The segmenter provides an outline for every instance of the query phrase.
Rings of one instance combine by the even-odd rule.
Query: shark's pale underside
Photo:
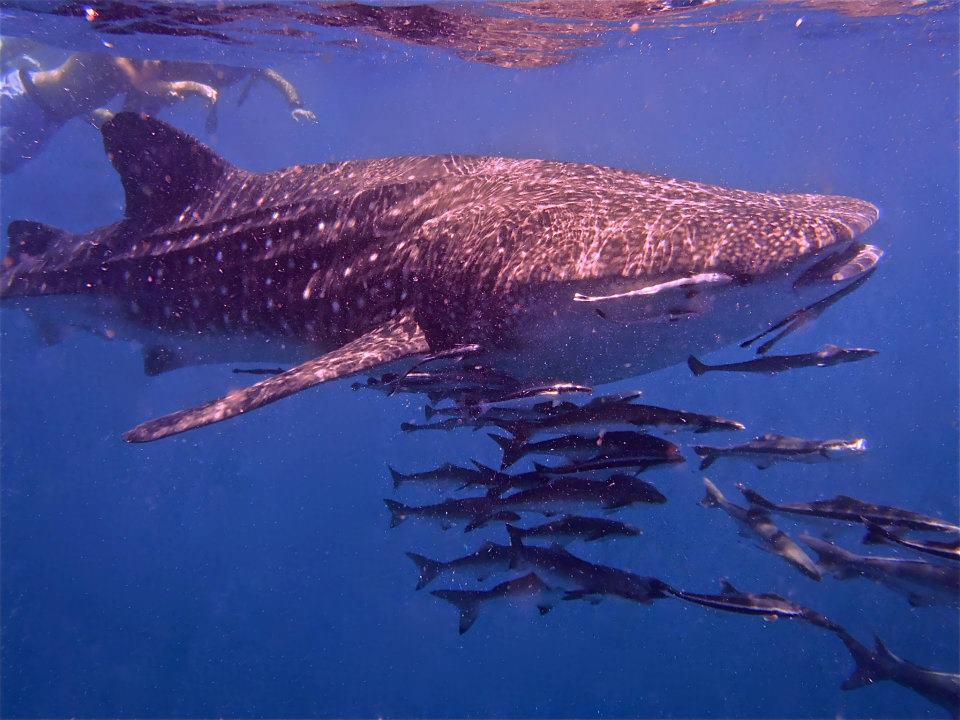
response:
[[[85,328],[144,342],[147,370],[154,373],[189,363],[271,359],[302,364],[210,403],[146,422],[125,434],[127,441],[149,441],[236,416],[317,384],[469,343],[483,348],[478,361],[517,378],[601,383],[665,367],[754,333],[800,306],[832,294],[870,271],[881,253],[856,239],[879,217],[876,207],[864,201],[838,196],[749,192],[583,164],[487,157],[446,156],[406,157],[295,167],[255,174],[232,166],[213,151],[165,123],[131,113],[120,113],[102,126],[105,149],[121,178],[127,201],[123,220],[79,236],[35,222],[13,221],[0,284],[3,301],[40,314],[39,296],[60,295],[72,314],[83,306]]]

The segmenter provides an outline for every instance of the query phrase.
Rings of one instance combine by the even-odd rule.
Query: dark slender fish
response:
[[[391,527],[396,527],[411,516],[438,521],[442,529],[447,530],[457,522],[467,521],[466,531],[472,530],[494,521],[515,522],[521,518],[517,513],[498,509],[498,498],[484,497],[449,499],[437,504],[414,507],[389,499],[383,500],[391,513]]]
[[[802,535],[801,540],[817,553],[820,567],[840,580],[862,577],[884,585],[906,596],[911,606],[916,607],[937,604],[957,607],[960,602],[960,566],[932,563],[922,560],[906,559],[890,557],[868,557],[855,554],[833,544],[808,535]]]
[[[235,374],[268,375],[278,375],[286,370],[283,368],[278,367],[276,368],[235,368],[231,371]]]
[[[864,248],[862,252],[864,261],[871,264],[871,268],[865,271],[861,277],[849,285],[834,293],[820,300],[794,312],[762,332],[740,344],[740,348],[747,348],[758,340],[785,326],[784,330],[757,348],[757,355],[764,355],[778,342],[805,325],[817,319],[826,310],[841,299],[862,286],[875,270],[875,266],[881,256]]]
[[[552,413],[544,418],[527,421],[500,421],[495,423],[518,438],[529,439],[538,435],[571,432],[595,433],[601,430],[634,430],[639,427],[655,427],[691,430],[698,433],[721,430],[741,430],[745,427],[740,423],[732,420],[680,410],[674,410],[651,405],[643,405],[620,400],[594,402],[560,413]]]
[[[511,547],[486,541],[479,549],[468,555],[448,561],[437,561],[409,551],[406,555],[418,566],[419,576],[417,590],[424,588],[440,575],[454,575],[463,574],[480,581],[486,580],[490,575],[509,570],[512,564],[515,553]]]
[[[511,546],[515,553],[513,569],[533,571],[545,578],[555,587],[565,590],[564,600],[585,600],[593,604],[599,603],[603,597],[613,596],[645,604],[667,596],[664,583],[656,578],[640,575],[616,568],[592,563],[577,557],[559,545],[555,545],[549,548],[523,544],[519,538],[513,537]]]
[[[867,529],[867,533],[863,540],[863,544],[872,544],[887,543],[899,545],[919,552],[954,561],[960,561],[960,538],[948,541],[925,540],[907,537],[901,532],[896,532],[884,526],[864,518],[863,522]]]
[[[837,626],[833,630],[846,646],[856,663],[856,670],[842,685],[843,690],[851,690],[882,681],[892,681],[917,693],[948,711],[954,719],[960,716],[960,674],[935,671],[915,664],[893,655],[879,638],[875,638],[875,649],[871,651],[841,627]]]
[[[631,431],[612,431],[589,435],[566,435],[537,442],[531,442],[516,438],[508,438],[494,434],[488,434],[503,451],[502,470],[530,455],[557,455],[574,462],[585,462],[607,458],[628,458],[676,461],[682,461],[682,456],[678,447],[674,444],[652,435]]]
[[[547,517],[563,513],[574,513],[593,508],[609,512],[638,503],[661,504],[666,502],[666,497],[650,484],[626,475],[615,475],[607,480],[591,480],[580,478],[563,478],[554,480],[547,484],[502,497],[498,501],[497,507],[502,510],[540,513]]]
[[[447,418],[447,419],[435,422],[422,424],[416,423],[404,422],[400,424],[400,429],[404,432],[435,431],[450,431],[468,427],[475,429],[482,427],[469,419],[453,418]]]
[[[700,470],[708,468],[719,458],[724,457],[744,460],[753,464],[759,469],[766,469],[777,462],[785,461],[807,463],[817,463],[863,454],[866,450],[866,442],[863,438],[854,439],[810,440],[773,434],[767,434],[756,438],[745,444],[726,448],[720,448],[705,446],[693,446],[694,452],[702,458]]]
[[[578,516],[567,516],[530,528],[522,528],[507,524],[506,528],[511,540],[546,539],[554,543],[565,545],[577,540],[592,542],[618,537],[634,537],[641,534],[640,530],[628,524],[615,520]]]
[[[866,359],[877,355],[879,351],[871,349],[855,348],[847,349],[832,345],[828,345],[814,353],[777,356],[767,356],[742,362],[718,365],[707,365],[691,355],[686,362],[694,375],[700,376],[708,372],[744,372],[773,374],[795,369],[814,367],[826,367]]]
[[[597,480],[610,478],[614,476],[627,473],[636,475],[652,468],[664,465],[682,463],[683,457],[669,459],[635,458],[602,458],[585,462],[574,463],[558,466],[547,466],[534,462],[534,470],[542,474],[561,477],[568,476],[578,476]]]
[[[400,472],[388,465],[395,489],[406,483],[422,483],[439,486],[452,486],[457,489],[476,484],[481,471],[475,468],[465,468],[448,462],[436,468],[423,471],[405,474]]]
[[[667,592],[683,600],[722,611],[761,616],[767,619],[785,618],[806,620],[816,625],[827,627],[832,625],[831,621],[814,611],[777,594],[768,593],[760,594],[739,592],[727,579],[721,579],[721,593],[717,595],[691,593],[667,586]]]
[[[558,595],[533,572],[522,577],[506,581],[486,590],[434,590],[431,594],[454,605],[460,610],[459,633],[463,634],[469,630],[478,617],[481,606],[501,603],[512,604],[519,602],[532,602],[536,604],[541,615],[548,613],[556,602]]]
[[[841,520],[858,523],[864,520],[885,526],[895,526],[919,531],[960,533],[960,527],[945,520],[889,506],[871,504],[842,494],[831,499],[815,501],[808,503],[794,503],[780,504],[774,503],[752,489],[738,486],[748,501],[752,504],[774,512]]]
[[[820,581],[821,577],[820,571],[812,560],[789,536],[774,525],[767,512],[758,508],[745,509],[728,501],[715,485],[709,480],[704,478],[706,494],[700,505],[709,508],[721,508],[740,525],[746,536],[756,536],[760,541],[759,547],[781,557],[810,578]]]

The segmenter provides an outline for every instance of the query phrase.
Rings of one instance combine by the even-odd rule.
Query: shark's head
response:
[[[541,352],[537,359],[556,374],[592,383],[628,377],[675,364],[694,352],[706,352],[749,337],[795,313],[800,321],[812,319],[870,276],[883,252],[861,240],[862,235],[879,218],[878,208],[867,202],[849,197],[746,192],[657,178],[623,176],[622,187],[606,187],[595,211],[584,203],[580,247],[560,246],[564,253],[548,259],[558,281],[532,307]],[[570,359],[583,358],[579,368],[570,367]],[[541,350],[557,346],[556,358]],[[528,322],[523,335],[531,338]]]

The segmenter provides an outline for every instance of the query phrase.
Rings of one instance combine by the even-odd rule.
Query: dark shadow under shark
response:
[[[483,349],[470,360],[523,380],[604,383],[665,367],[757,332],[795,309],[836,292],[872,269],[881,252],[857,239],[879,216],[873,204],[847,197],[749,192],[583,164],[450,155],[341,162],[254,173],[234,167],[196,140],[155,119],[121,112],[102,126],[105,150],[120,175],[127,200],[123,220],[79,236],[35,222],[15,221],[9,227],[10,246],[0,277],[0,298],[38,314],[41,306],[32,296],[66,295],[67,310],[98,318],[110,337],[131,337],[148,346],[163,337],[164,370],[195,362],[298,360],[301,364],[212,402],[144,423],[123,435],[130,442],[150,441],[233,417],[321,383],[469,344]]]

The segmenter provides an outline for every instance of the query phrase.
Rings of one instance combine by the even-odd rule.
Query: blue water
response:
[[[543,618],[519,609],[484,612],[468,634],[457,635],[455,609],[420,590],[406,550],[446,559],[470,552],[485,538],[503,540],[501,527],[468,535],[410,521],[391,531],[382,498],[394,496],[386,464],[408,471],[473,457],[493,464],[497,449],[481,433],[403,434],[398,424],[422,418],[418,398],[351,391],[348,380],[317,388],[227,423],[148,445],[127,446],[119,435],[140,421],[218,396],[244,381],[216,364],[145,378],[139,347],[77,334],[57,346],[43,346],[21,312],[2,310],[1,713],[4,717],[941,717],[945,711],[892,682],[841,692],[854,663],[835,637],[803,624],[724,614],[669,599],[645,606],[618,601],[563,603]],[[868,199],[883,211],[867,239],[888,253],[872,281],[777,349],[805,353],[828,343],[879,348],[873,361],[774,376],[712,374],[696,379],[682,366],[621,383],[611,389],[642,389],[645,401],[736,417],[755,435],[770,431],[809,437],[866,437],[871,450],[861,462],[769,469],[719,463],[710,475],[734,499],[738,480],[786,503],[847,494],[955,519],[958,515],[958,116],[956,8],[924,16],[853,19],[801,8],[745,24],[628,31],[555,67],[518,71],[466,61],[441,50],[393,45],[390,52],[330,48],[317,58],[277,52],[269,62],[296,83],[319,122],[294,125],[272,89],[261,83],[237,110],[228,89],[216,134],[204,132],[205,110],[193,99],[161,115],[242,167],[259,170],[334,159],[455,152],[582,161],[757,190],[837,193]],[[865,580],[812,582],[738,536],[728,516],[699,507],[701,476],[693,460],[654,477],[669,503],[626,510],[620,518],[643,528],[643,536],[602,546],[572,546],[584,558],[659,577],[692,591],[716,593],[720,576],[754,592],[777,592],[824,612],[866,643],[877,633],[895,653],[922,665],[951,672],[960,668],[960,628],[955,608],[911,608],[901,596]],[[2,222],[28,217],[79,232],[121,217],[123,192],[93,127],[76,119],[63,128],[42,154],[2,181]],[[91,31],[79,27],[55,38],[65,48],[91,42]],[[835,537],[842,545],[865,552],[853,527]],[[718,362],[745,358],[733,348],[708,359]],[[403,491],[405,502],[428,501],[436,495]],[[810,526],[779,519],[794,536]],[[189,55],[191,40],[167,50]]]

